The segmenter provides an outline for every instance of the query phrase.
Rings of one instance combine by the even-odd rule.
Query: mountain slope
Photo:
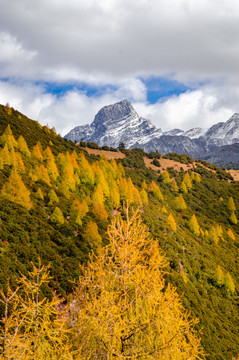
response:
[[[166,172],[160,173],[146,168],[143,158],[146,154],[140,149],[124,150],[125,157],[116,161],[93,155],[89,155],[77,146],[63,139],[47,128],[41,128],[37,122],[28,119],[13,109],[0,106],[1,127],[0,140],[0,280],[2,288],[6,283],[6,278],[10,276],[11,286],[15,287],[19,272],[26,274],[31,267],[31,260],[36,264],[40,256],[44,264],[51,262],[51,271],[52,279],[49,287],[44,287],[44,293],[50,297],[53,289],[67,297],[75,285],[71,281],[78,278],[80,270],[78,265],[87,261],[89,252],[107,243],[106,229],[113,216],[122,210],[123,203],[127,201],[134,207],[139,207],[143,221],[168,258],[166,280],[175,286],[183,297],[184,306],[195,316],[199,318],[198,329],[202,328],[202,343],[209,360],[230,359],[239,353],[238,339],[239,335],[238,292],[239,281],[238,268],[239,229],[237,221],[239,214],[239,183],[231,181],[229,174],[215,166],[198,161],[194,164],[193,159],[178,155],[176,161],[191,162],[192,166],[188,171],[170,169]],[[24,135],[27,145],[20,138],[20,134]]]

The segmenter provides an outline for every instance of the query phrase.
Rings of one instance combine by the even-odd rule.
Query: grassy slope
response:
[[[208,359],[230,359],[239,352],[238,343],[239,334],[238,327],[239,320],[238,309],[238,287],[239,283],[238,266],[239,232],[239,225],[231,225],[227,208],[227,199],[232,196],[239,210],[239,185],[236,181],[229,183],[226,179],[219,179],[219,175],[202,168],[198,169],[202,177],[202,182],[194,184],[191,190],[184,197],[188,207],[182,211],[177,210],[175,204],[175,197],[179,194],[171,190],[170,184],[161,183],[159,174],[145,167],[141,152],[133,151],[128,153],[126,159],[121,160],[125,167],[127,175],[131,177],[135,185],[140,187],[144,179],[148,183],[152,180],[158,181],[165,200],[162,204],[149,193],[149,204],[144,206],[142,216],[153,236],[157,237],[161,247],[167,254],[169,261],[167,279],[176,286],[183,297],[184,305],[195,315],[200,319],[199,328],[203,328],[202,339],[205,350],[208,354]],[[1,221],[0,236],[1,246],[0,251],[0,283],[4,283],[7,276],[11,275],[13,284],[20,272],[25,273],[30,267],[30,260],[36,261],[39,255],[45,263],[51,261],[51,268],[53,279],[51,285],[64,295],[71,291],[72,285],[69,281],[78,275],[78,263],[86,260],[91,246],[85,243],[80,233],[74,233],[78,229],[69,222],[61,226],[56,226],[49,222],[44,203],[33,195],[34,207],[29,212],[22,207],[9,201],[0,201],[0,217]],[[24,136],[30,148],[39,140],[45,148],[51,142],[51,148],[55,155],[61,152],[77,150],[74,144],[68,142],[34,121],[28,119],[16,111],[9,116],[2,105],[0,108],[0,136],[9,122],[16,139],[20,134]],[[188,228],[188,221],[194,212],[203,231],[208,230],[214,225],[221,224],[223,231],[223,237],[216,245],[210,238],[203,236],[195,236]],[[216,281],[215,272],[219,264],[225,274],[229,271],[233,278],[237,289],[234,294],[228,293],[225,286],[218,286]],[[170,212],[177,222],[177,232],[173,232],[167,225],[166,220]],[[8,166],[0,174],[0,188],[4,184],[11,170]],[[66,215],[69,208],[69,200],[60,196],[61,206]],[[226,231],[229,227],[233,230],[237,240],[232,240],[226,235]],[[175,173],[170,176],[174,176],[178,184],[182,182],[183,172]],[[98,222],[101,236],[107,227],[107,222]],[[33,186],[25,173],[23,180],[28,187]],[[188,281],[186,283],[180,272],[182,265]],[[46,184],[42,183],[42,190],[49,191]],[[85,222],[92,218],[92,214],[88,214]],[[167,209],[167,213],[162,212],[162,205]],[[95,162],[95,156],[90,160]],[[47,294],[50,289],[44,289]],[[33,193],[37,190],[32,188]],[[220,197],[224,200],[219,201]]]

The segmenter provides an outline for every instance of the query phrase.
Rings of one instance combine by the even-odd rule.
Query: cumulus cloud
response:
[[[163,101],[152,104],[139,103],[135,104],[137,111],[145,117],[149,119],[158,127],[162,128],[163,131],[178,128],[185,130],[195,127],[200,127],[206,129],[216,123],[227,121],[232,114],[239,111],[238,110],[239,87],[235,88],[230,86],[220,88],[209,86],[203,86],[195,90],[184,93],[177,96],[175,95],[168,98]]]
[[[0,81],[0,103],[4,104],[8,102],[15,108],[27,115],[31,118],[37,120],[43,125],[47,124],[51,127],[55,127],[58,133],[64,135],[76,126],[88,124],[92,122],[96,114],[103,106],[115,103],[125,98],[131,99],[132,103],[139,115],[152,121],[153,124],[164,131],[174,128],[179,128],[187,130],[193,127],[199,127],[206,128],[220,121],[226,121],[232,114],[238,110],[239,87],[229,86],[220,88],[205,86],[193,91],[189,91],[183,94],[171,96],[163,101],[152,104],[148,103],[145,96],[145,89],[143,84],[133,82],[130,87],[130,81],[122,84],[116,89],[109,88],[100,94],[92,96],[88,96],[86,92],[77,89],[73,89],[59,95],[54,95],[48,92],[44,86],[37,85],[33,85],[29,82],[23,83]],[[142,91],[137,91],[139,87]]]
[[[199,2],[188,0],[133,0],[129,1],[123,0],[102,1],[97,0],[77,1],[73,0],[65,1],[45,0],[41,1],[17,0],[2,0],[0,19],[0,30],[14,36],[25,50],[38,54],[32,59],[31,74],[34,79],[54,73],[56,78],[67,80],[75,75],[80,81],[90,78],[97,81],[98,78],[116,81],[123,77],[128,77],[171,74],[176,78],[184,81],[193,79],[200,80],[217,76],[237,76],[239,52],[238,36],[239,24],[239,3],[234,0],[203,0]],[[18,75],[24,74],[20,69]],[[29,74],[29,68],[24,70]]]
[[[107,88],[93,96],[87,96],[86,92],[74,88],[59,95],[49,93],[47,88],[43,85],[33,84],[30,82],[16,82],[0,81],[0,103],[5,104],[9,102],[11,107],[12,106],[31,118],[37,120],[43,125],[47,124],[51,127],[55,127],[59,134],[64,135],[71,130],[74,126],[84,125],[93,121],[95,115],[103,106],[111,104],[126,98],[130,99],[133,102],[146,101],[146,89],[144,85],[140,80],[134,79],[130,79],[119,83],[116,88]]]
[[[95,114],[102,106],[127,98],[131,100],[140,114],[150,119],[158,126],[166,130],[173,127],[188,128],[199,125],[206,127],[220,120],[225,121],[233,112],[238,111],[239,95],[238,87],[239,75],[238,69],[239,57],[239,4],[237,0],[202,0],[198,1],[184,0],[86,0],[43,0],[39,1],[19,0],[1,0],[0,23],[0,79],[8,80],[0,82],[0,103],[8,102],[30,117],[56,127],[57,131],[63,134],[75,126],[92,121]],[[195,89],[182,94],[169,97],[152,104],[147,101],[147,88],[143,80],[152,76],[159,76],[180,82]],[[51,93],[41,84],[45,82],[57,83],[60,88],[64,84],[73,84],[77,87],[58,95]],[[80,90],[82,85],[100,87],[97,95],[88,96],[86,92]]]

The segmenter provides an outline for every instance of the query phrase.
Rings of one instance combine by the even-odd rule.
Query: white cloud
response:
[[[5,104],[9,102],[11,106],[22,112],[31,118],[38,121],[43,125],[47,124],[51,127],[55,127],[57,131],[63,135],[70,131],[75,126],[87,124],[92,122],[96,114],[103,106],[111,104],[121,100],[127,98],[133,101],[145,101],[146,97],[146,89],[143,83],[139,80],[130,79],[119,84],[115,89],[109,88],[100,94],[93,96],[87,96],[85,92],[74,89],[59,95],[59,96],[48,93],[44,86],[39,85],[28,82],[12,82],[0,81],[0,103]]]
[[[197,90],[170,97],[163,102],[158,102],[154,104],[147,103],[145,96],[144,86],[136,82],[136,88],[134,81],[129,87],[122,83],[120,87],[115,89],[110,88],[96,96],[89,96],[84,92],[74,89],[62,95],[58,96],[47,93],[45,88],[41,86],[28,83],[14,83],[0,82],[0,103],[4,104],[8,102],[12,106],[25,114],[31,118],[37,120],[43,125],[49,124],[50,127],[55,127],[58,133],[64,135],[76,126],[86,124],[92,122],[96,114],[103,106],[112,104],[125,98],[130,98],[135,108],[139,115],[151,120],[157,127],[161,127],[163,131],[175,128],[179,128],[187,130],[193,127],[198,127],[206,128],[220,121],[226,121],[233,113],[238,111],[239,87],[232,86],[220,87],[203,86]],[[138,92],[138,88],[142,90]]]
[[[149,119],[158,127],[162,128],[163,131],[175,128],[180,128],[184,130],[189,130],[190,128],[197,127],[208,128],[214,124],[222,121],[223,122],[229,119],[232,114],[238,111],[239,87],[235,88],[230,86],[221,88],[204,86],[197,90],[189,91],[178,96],[175,95],[170,97],[163,102],[158,102],[154,105],[141,103],[135,104],[136,110],[145,117]]]
[[[50,0],[37,1],[21,0],[1,0],[0,31],[10,34],[27,51],[36,55],[32,59],[30,68],[16,70],[17,76],[26,76],[33,79],[44,79],[47,75],[54,74],[55,79],[70,80],[75,77],[80,81],[89,78],[96,81],[100,78],[107,79],[111,83],[124,78],[148,75],[159,75],[172,74],[181,81],[200,80],[207,78],[238,76],[239,46],[239,3],[234,0],[205,0],[198,2],[187,0],[133,0],[129,1],[123,0],[78,0],[62,1]],[[17,57],[11,60],[17,62]]]
[[[238,85],[239,79],[238,65],[239,61],[239,2],[235,0],[202,0],[198,1],[186,0],[67,0],[31,0],[0,0],[1,7],[0,18],[0,78],[10,78],[9,82],[0,82],[0,103],[9,102],[27,115],[44,123],[48,122],[63,134],[76,125],[92,122],[95,113],[103,106],[128,97],[135,105],[139,114],[150,119],[164,130],[174,127],[188,128],[199,125],[206,127],[217,121],[224,120],[234,112],[238,111],[239,97]],[[195,90],[176,96],[175,95],[153,105],[147,104],[147,89],[141,79],[149,76],[162,76],[177,80],[188,85],[194,85]],[[89,97],[76,89],[57,97],[49,93],[41,86],[33,85],[38,81],[43,82],[72,83],[77,84],[82,82],[95,86],[105,85],[104,90],[96,96]]]

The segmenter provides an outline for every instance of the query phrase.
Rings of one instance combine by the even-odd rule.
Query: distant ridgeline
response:
[[[120,212],[124,218],[123,205],[127,203],[131,209],[138,208],[143,222],[168,259],[165,275],[166,284],[171,283],[182,296],[183,304],[199,322],[195,329],[203,329],[200,334],[207,359],[231,359],[239,354],[239,329],[238,296],[239,274],[238,270],[239,240],[238,214],[239,204],[239,183],[233,181],[225,171],[207,163],[203,166],[198,162],[186,171],[182,168],[176,171],[171,167],[160,172],[146,168],[143,157],[148,155],[141,149],[123,150],[126,158],[108,160],[106,156],[89,155],[84,149],[57,135],[55,131],[28,118],[8,106],[0,106],[0,266],[0,286],[6,294],[8,277],[13,290],[17,285],[18,279],[32,270],[31,260],[36,265],[40,256],[43,265],[51,264],[50,269],[51,279],[41,286],[42,296],[51,299],[53,288],[60,295],[66,298],[75,288],[73,280],[78,279],[82,272],[79,264],[87,263],[90,252],[100,253],[100,249],[109,243],[107,232],[108,225]],[[175,155],[175,160],[185,159],[184,155]],[[155,166],[159,162],[155,152]],[[0,310],[3,315],[4,308],[2,304]]]

